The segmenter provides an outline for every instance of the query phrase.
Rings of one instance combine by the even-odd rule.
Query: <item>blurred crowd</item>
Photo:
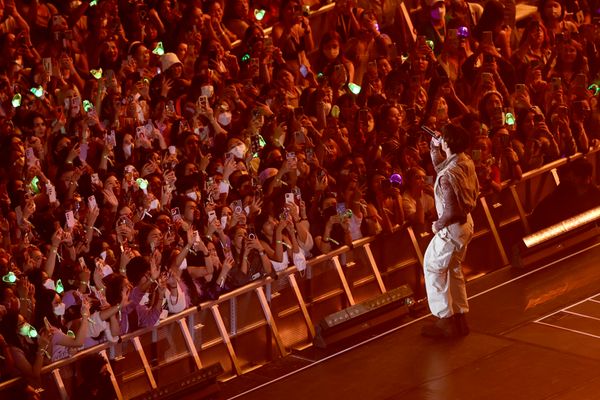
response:
[[[537,12],[516,22],[514,3],[491,0],[478,4],[457,0],[385,1],[339,0],[322,19],[318,38],[308,16],[325,4],[286,0],[94,0],[90,1],[0,0],[0,203],[0,379],[22,376],[36,383],[43,365],[69,356],[82,349],[158,323],[163,318],[217,297],[222,293],[277,273],[294,264],[302,272],[307,260],[364,237],[388,232],[407,223],[420,232],[429,232],[436,215],[432,194],[435,174],[429,153],[429,137],[422,125],[440,133],[448,123],[468,130],[482,194],[499,193],[503,181],[519,180],[523,173],[596,146],[600,137],[599,83],[600,3],[596,0],[540,0]]]

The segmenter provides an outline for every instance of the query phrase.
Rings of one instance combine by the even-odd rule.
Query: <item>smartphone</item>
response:
[[[199,96],[197,104],[200,109],[204,110],[208,109],[208,98],[209,97],[203,95]]]
[[[482,77],[482,81],[485,83],[494,83],[494,79],[492,73],[487,72],[483,72],[481,75]]]
[[[88,208],[93,209],[97,209],[98,207],[96,199],[94,195],[92,195],[88,197]]]
[[[472,157],[473,161],[477,162],[481,160],[481,150],[479,149],[473,149],[472,153]]]
[[[553,77],[551,81],[553,90],[556,91],[560,90],[562,86],[562,81],[560,77]]]
[[[88,154],[88,150],[89,146],[88,143],[81,143],[80,147],[79,158],[82,162],[85,162],[87,159]]]
[[[75,219],[73,211],[70,210],[65,213],[66,224],[67,228],[72,229],[75,225],[76,222]]]
[[[212,211],[208,211],[208,221],[209,223],[216,219],[217,218],[216,213],[214,210],[210,210]]]
[[[306,78],[308,74],[308,68],[303,64],[302,64],[299,69],[300,72],[303,78]]]
[[[304,133],[300,130],[299,130],[295,132],[295,141],[296,145],[304,144],[306,143],[306,139]]]
[[[285,193],[285,202],[287,203],[294,204],[295,202],[295,196],[293,192],[287,192],[289,193]]]
[[[194,230],[193,233],[193,239],[192,239],[194,244],[197,243],[199,243],[201,239],[200,238],[199,232],[196,230]]]
[[[516,93],[521,94],[526,94],[527,92],[527,88],[525,84],[519,84],[521,83],[517,84],[516,83],[515,89],[516,87]]]
[[[108,133],[106,140],[107,140],[107,144],[112,147],[116,147],[116,135],[114,130],[111,130],[109,135]]]
[[[53,185],[47,184],[46,187],[46,192],[50,203],[56,203],[57,201],[56,189],[55,188]]]
[[[360,109],[358,114],[359,122],[365,124],[365,126],[368,122],[368,109]]]
[[[182,219],[179,208],[177,207],[175,207],[171,209],[171,215],[173,222],[177,222],[181,220],[183,220]]]
[[[43,67],[45,72],[52,76],[53,72],[52,65],[52,58],[47,57],[42,59]]]
[[[248,239],[252,240],[256,239],[256,235],[254,226],[251,224],[250,223],[247,227]]]
[[[237,214],[241,214],[243,211],[242,205],[242,201],[240,200],[235,200],[230,204],[230,208]]]

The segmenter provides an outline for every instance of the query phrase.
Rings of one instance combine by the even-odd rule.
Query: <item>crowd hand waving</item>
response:
[[[250,210],[250,214],[260,214],[263,203],[263,202],[262,198],[255,196],[252,199],[252,201],[249,206]]]
[[[238,169],[238,167],[236,161],[232,158],[230,158],[225,161],[223,168],[223,178],[224,180],[228,180],[230,175]]]
[[[118,206],[118,200],[116,196],[113,191],[112,186],[111,188],[103,189],[102,194],[103,192],[104,198],[104,203],[110,206],[112,210],[116,211],[116,210]]]
[[[144,165],[141,172],[141,176],[143,176],[144,177],[154,173],[159,173],[161,172],[160,167],[157,161],[153,160],[151,160],[145,164]]]
[[[136,255],[134,251],[130,248],[126,248],[122,253],[120,259],[120,271],[124,273],[126,272],[126,268],[129,263]]]
[[[234,260],[231,254],[228,254],[225,258],[223,263],[222,266],[223,271],[227,273],[233,268],[234,264]]]

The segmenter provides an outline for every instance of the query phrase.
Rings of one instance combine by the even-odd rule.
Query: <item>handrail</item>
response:
[[[518,181],[510,180],[503,181],[501,184],[502,189],[505,189],[517,183],[526,181],[534,178],[546,172],[564,165],[572,161],[600,151],[600,147],[596,147],[591,149],[588,153],[584,153],[578,152],[570,156],[565,157],[557,159],[542,166],[534,170],[528,171],[523,174],[521,180]]]

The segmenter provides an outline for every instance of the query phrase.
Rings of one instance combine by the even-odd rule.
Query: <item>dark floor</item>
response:
[[[220,398],[263,399],[443,399],[570,399],[600,399],[600,246],[595,245],[567,258],[550,264],[541,263],[526,270],[504,269],[469,284],[470,305],[469,322],[472,334],[463,339],[440,342],[420,337],[420,328],[432,317],[417,319],[406,318],[327,350],[312,348],[291,355],[221,385]]]

